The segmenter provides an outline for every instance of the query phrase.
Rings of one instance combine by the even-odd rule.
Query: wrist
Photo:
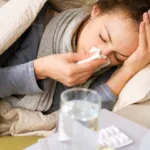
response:
[[[132,77],[138,72],[136,68],[135,67],[133,68],[132,66],[128,66],[124,65],[122,67],[123,72],[130,77]]]
[[[39,80],[47,78],[45,71],[44,66],[42,62],[42,58],[40,58],[33,61],[33,62],[35,77],[38,81]]]
[[[123,66],[117,70],[107,82],[106,84],[111,90],[114,94],[114,95],[118,96],[123,88],[124,88],[125,85],[134,75],[132,71],[131,69],[130,71],[130,68]]]

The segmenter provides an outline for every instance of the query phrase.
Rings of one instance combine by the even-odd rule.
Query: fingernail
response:
[[[149,17],[150,19],[150,9],[148,12]]]
[[[148,14],[146,13],[145,12],[143,18],[144,22],[148,23],[149,21]]]
[[[101,58],[106,59],[108,57],[105,55],[101,55]]]

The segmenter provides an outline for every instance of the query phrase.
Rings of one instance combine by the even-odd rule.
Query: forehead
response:
[[[118,14],[105,14],[107,15],[102,15],[97,21],[99,20],[101,23],[101,27],[104,31],[105,30],[104,26],[107,29],[111,37],[113,45],[113,48],[117,51],[123,51],[121,52],[127,55],[130,55],[136,49],[138,45],[138,39],[139,34],[137,30],[137,25],[131,21],[131,20],[126,17],[124,17]]]

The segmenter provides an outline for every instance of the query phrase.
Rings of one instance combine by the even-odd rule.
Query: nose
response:
[[[107,56],[109,56],[110,55],[112,51],[108,49],[101,49],[101,54]]]

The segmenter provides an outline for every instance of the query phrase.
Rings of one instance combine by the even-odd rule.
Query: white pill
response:
[[[119,144],[122,144],[126,141],[122,140],[124,139],[122,138],[117,135],[115,137],[116,141],[117,140]]]
[[[109,140],[112,144],[113,147],[117,147],[119,143],[118,142],[115,138],[114,140],[114,137],[110,137],[112,138],[109,138]]]
[[[110,136],[111,136],[115,134],[114,130],[113,130],[110,128],[106,128],[106,130]]]
[[[111,127],[114,131],[116,133],[120,132],[118,128],[112,125]]]
[[[126,141],[130,140],[129,139],[128,136],[127,136],[123,133],[122,132],[118,135],[121,137]]]

